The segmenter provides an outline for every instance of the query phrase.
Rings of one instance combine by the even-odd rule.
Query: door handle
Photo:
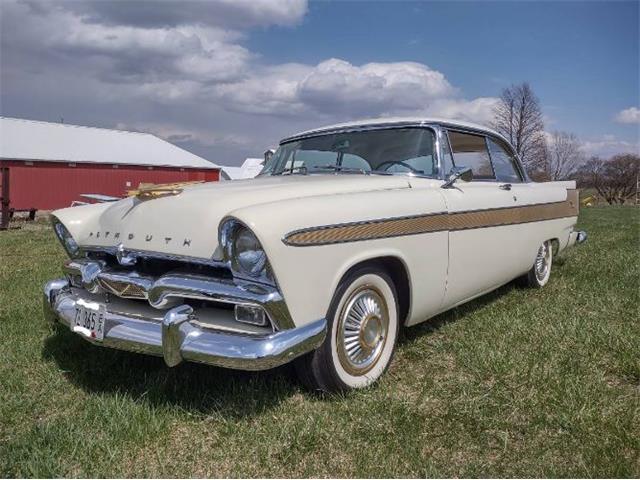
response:
[[[511,190],[512,186],[510,183],[505,183],[507,184],[503,184],[499,185],[499,188],[503,190],[507,190],[507,191]]]

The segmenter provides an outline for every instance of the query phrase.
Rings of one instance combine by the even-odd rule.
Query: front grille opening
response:
[[[201,300],[185,299],[184,303],[189,305],[196,310],[202,308],[214,308],[216,309],[234,311],[235,306],[233,303],[221,302]]]
[[[146,293],[144,289],[134,284],[126,282],[122,282],[113,280],[99,279],[98,281],[101,287],[106,291],[115,294],[120,297],[124,298],[141,299],[146,299]]]
[[[66,274],[67,278],[71,286],[75,287],[76,288],[83,288],[81,276],[79,275],[74,275]]]
[[[215,266],[195,263],[186,261],[144,257],[138,257],[137,261],[132,267],[123,267],[118,262],[114,254],[103,252],[91,252],[87,255],[92,259],[105,261],[108,267],[116,271],[135,271],[142,274],[158,277],[176,270],[183,272],[196,274],[231,280],[233,277],[229,269]]]

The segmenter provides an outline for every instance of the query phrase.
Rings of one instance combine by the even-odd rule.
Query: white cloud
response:
[[[212,97],[218,99],[224,107],[232,111],[253,114],[284,116],[294,116],[302,113],[307,109],[299,97],[299,83],[310,73],[311,67],[301,64],[283,64],[274,66],[255,68],[251,75],[237,82],[217,85],[209,93]]]
[[[640,154],[640,142],[632,142],[620,139],[612,134],[604,134],[594,138],[579,138],[579,149],[582,157],[587,158],[595,156],[607,158],[617,154],[628,153],[635,153]],[[544,135],[547,145],[552,144],[554,139],[554,132],[545,131]]]
[[[313,64],[290,63],[270,64],[243,45],[249,27],[299,24],[307,9],[307,0],[225,0],[193,3],[186,9],[181,2],[16,2],[0,0],[2,60],[1,73],[3,113],[55,121],[64,116],[67,121],[108,126],[123,124],[143,129],[193,148],[220,163],[218,156],[238,158],[272,144],[281,137],[308,128],[355,118],[400,115],[437,116],[489,123],[496,98],[487,97],[465,99],[440,71],[418,62],[374,62],[359,65],[336,57]]]
[[[319,112],[345,114],[349,116],[363,116],[415,110],[416,106],[426,109],[434,99],[451,96],[454,90],[442,73],[434,70],[423,64],[411,62],[381,63],[369,63],[358,67],[344,60],[332,58],[321,63],[314,67],[298,86],[298,96],[307,105]]]
[[[457,97],[457,92],[440,72],[434,70],[423,64],[408,62],[386,63],[373,63],[357,66],[340,59],[331,59],[314,66],[299,64],[286,64],[257,69],[248,77],[240,81],[217,85],[210,94],[214,98],[218,98],[229,110],[255,114],[285,116],[311,115],[320,119],[340,119],[387,115],[431,115],[486,123],[490,121],[496,98],[482,97],[470,101]]]
[[[588,157],[593,156],[608,157],[622,153],[634,153],[640,155],[640,142],[631,142],[619,139],[613,135],[608,134],[594,139],[588,139],[582,142],[582,150]]]
[[[229,146],[234,147],[252,145],[251,139],[245,135],[219,133],[201,128],[186,128],[180,125],[174,125],[169,123],[148,122],[132,124],[118,123],[114,128],[122,130],[150,133],[170,142],[175,143],[180,143],[195,142],[208,147]]]
[[[239,37],[238,33],[218,28],[186,25],[169,28],[143,28],[130,26],[107,25],[87,23],[75,13],[57,9],[47,16],[31,16],[21,28],[30,27],[33,31],[48,32],[43,44],[47,49],[69,57],[78,56],[83,57],[91,64],[100,67],[96,72],[104,78],[110,77],[150,82],[163,81],[169,79],[214,82],[228,81],[240,78],[247,70],[252,56],[248,50],[235,42]],[[100,59],[107,59],[110,63],[100,64]]]
[[[615,115],[614,120],[619,123],[628,124],[640,123],[640,108],[634,107],[630,107],[619,112]]]
[[[296,25],[302,20],[308,9],[307,0],[231,0],[197,1],[189,2],[187,7],[183,1],[61,1],[24,0],[36,12],[48,12],[58,9],[63,9],[71,11],[82,17],[87,23],[96,24],[135,26],[145,28],[170,28],[183,25],[205,25],[240,30],[258,26],[264,27],[274,25],[287,26]]]
[[[475,122],[481,124],[487,125],[493,120],[493,111],[498,101],[496,97],[480,97],[472,100],[456,99],[445,99],[435,103],[433,108],[431,114],[449,119],[454,119]]]

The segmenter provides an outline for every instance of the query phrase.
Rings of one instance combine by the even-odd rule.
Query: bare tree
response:
[[[566,179],[572,176],[576,171],[583,158],[581,150],[581,144],[576,136],[572,133],[557,131],[553,131],[547,139],[547,150],[545,166],[546,176],[553,181]]]
[[[506,137],[514,147],[528,172],[532,173],[544,167],[545,153],[544,122],[538,99],[527,82],[520,84],[512,85],[501,92],[500,100],[494,110],[494,120],[492,124],[493,128]]]
[[[600,196],[604,198],[609,204],[624,204],[626,200],[634,196],[636,192],[638,177],[640,173],[640,156],[633,154],[622,154],[613,156],[610,160],[604,160],[597,157],[593,157],[578,169],[578,182],[581,187],[588,187],[595,188]]]

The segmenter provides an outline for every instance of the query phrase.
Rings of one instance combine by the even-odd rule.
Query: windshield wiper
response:
[[[359,173],[367,175],[369,172],[365,171],[364,169],[351,167],[347,167],[340,165],[330,164],[328,165],[315,166],[311,167],[314,170],[327,170],[336,172],[355,173]]]
[[[298,166],[293,168],[287,169],[277,173],[272,174],[272,176],[279,175],[289,175],[298,174],[307,175],[308,173],[308,169],[307,167],[303,165],[304,166]]]

